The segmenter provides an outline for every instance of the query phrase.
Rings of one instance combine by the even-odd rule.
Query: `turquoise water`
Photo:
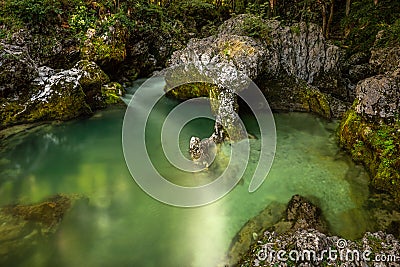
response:
[[[66,215],[54,237],[47,244],[39,244],[33,253],[24,257],[21,266],[137,266],[141,267],[162,266],[215,266],[222,261],[232,239],[247,220],[256,215],[272,201],[286,203],[293,194],[300,194],[308,197],[320,205],[334,233],[350,238],[359,237],[368,227],[368,214],[362,207],[368,195],[368,178],[362,167],[356,166],[338,150],[334,136],[335,123],[328,123],[312,115],[300,113],[275,114],[277,130],[277,147],[276,156],[270,173],[263,185],[253,194],[248,193],[249,178],[248,174],[257,162],[257,154],[260,144],[258,139],[250,139],[252,150],[247,176],[224,198],[207,206],[196,208],[179,208],[166,205],[151,198],[138,187],[128,172],[123,156],[121,142],[121,131],[124,108],[115,108],[102,111],[90,118],[54,125],[41,126],[7,139],[8,149],[1,154],[0,205],[18,202],[28,203],[37,202],[56,193],[80,193],[90,198],[88,203],[79,205]],[[196,120],[186,126],[180,134],[181,148],[187,148],[190,135],[205,137],[211,133],[213,122],[209,120]],[[208,175],[204,174],[182,174],[164,161],[154,148],[153,161],[158,162],[160,170],[183,184]],[[249,132],[258,136],[256,123],[251,116],[242,116]],[[165,106],[158,109],[159,113],[164,113],[177,103],[164,99]],[[149,134],[150,142],[158,143],[156,134]]]

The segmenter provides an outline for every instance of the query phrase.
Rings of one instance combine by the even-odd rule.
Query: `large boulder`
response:
[[[359,83],[356,88],[356,92],[357,104],[355,108],[356,112],[364,117],[384,119],[393,119],[399,115],[400,101],[400,68],[399,71],[394,73],[391,75],[378,75],[364,80]]]
[[[70,67],[79,60],[79,47],[78,40],[65,29],[54,25],[44,32],[38,33],[23,27],[13,33],[10,38],[2,41],[20,46],[25,47],[29,53],[31,58],[35,61],[38,66],[47,66],[58,69],[66,69]]]
[[[25,47],[0,43],[0,92],[3,97],[16,93],[17,89],[25,88],[38,74],[37,67],[35,63],[31,58],[28,51]]]
[[[57,71],[46,66],[38,68],[39,74],[32,83],[27,85],[30,90],[21,92],[14,98],[9,98],[1,99],[2,109],[0,115],[2,123],[1,127],[5,127],[14,124],[47,120],[68,120],[79,116],[91,114],[94,109],[105,107],[106,105],[105,99],[102,94],[102,86],[110,81],[108,77],[94,62],[82,60],[76,64],[73,68],[67,70]]]
[[[256,243],[258,239],[262,239],[265,230],[276,232],[280,234],[285,233],[293,233],[296,231],[304,229],[316,229],[327,234],[328,230],[327,224],[320,209],[305,198],[299,195],[294,195],[289,202],[285,210],[285,205],[276,203],[272,203],[256,216],[249,220],[241,229],[233,239],[227,255],[227,262],[225,266],[235,266],[242,256],[243,257],[248,249],[252,244]]]
[[[201,72],[207,64],[219,67],[225,65],[232,66],[255,81],[265,94],[270,104],[273,109],[295,111],[311,111],[326,117],[338,117],[342,114],[343,106],[340,102],[349,100],[349,94],[341,76],[340,57],[339,48],[326,42],[319,27],[313,24],[296,23],[291,26],[287,26],[276,20],[265,20],[249,15],[240,15],[225,22],[219,29],[219,34],[202,39],[191,39],[185,49],[174,52],[169,62],[169,66],[177,66],[183,64],[194,64]],[[168,94],[179,99],[186,99],[190,97],[207,96],[212,88],[197,84],[180,86]],[[224,85],[224,81],[238,77],[238,73],[226,72],[222,67],[218,79],[213,79],[213,82],[219,85]],[[340,107],[331,111],[331,103],[335,103],[332,107]],[[258,29],[255,35],[254,29]]]
[[[356,99],[352,107],[346,114],[342,120],[339,129],[339,140],[342,147],[351,153],[354,160],[364,164],[371,177],[371,185],[375,188],[390,193],[396,202],[400,203],[400,128],[399,114],[400,108],[400,76],[398,70],[391,73],[377,75],[366,79],[358,83],[356,90]]]
[[[393,235],[382,232],[366,232],[362,238],[355,240],[349,240],[341,238],[337,236],[331,236],[320,232],[314,229],[301,229],[291,233],[285,233],[281,234],[270,231],[265,231],[261,239],[249,249],[237,265],[229,265],[233,266],[286,266],[286,262],[294,264],[294,266],[400,266],[396,263],[400,255],[400,242]],[[378,261],[384,254],[387,264]]]
[[[271,42],[267,46],[267,57],[266,64],[264,71],[267,75],[275,78],[287,75],[305,81],[307,84],[316,86],[323,91],[329,93],[333,94],[339,97],[346,96],[345,88],[341,84],[341,77],[339,61],[340,57],[340,52],[338,47],[327,43],[321,32],[320,27],[316,24],[301,22],[303,23],[296,23],[290,26],[286,26],[277,21],[269,21],[268,25],[270,29]]]
[[[331,235],[328,231],[326,222],[320,209],[302,196],[294,195],[288,204],[284,213],[280,205],[272,204],[245,224],[233,240],[225,262],[220,266],[281,266],[291,262],[298,266],[343,266],[352,266],[351,264],[358,266],[368,266],[374,259],[374,255],[393,255],[389,263],[398,266],[395,262],[400,256],[400,243],[397,236],[381,231],[372,233],[368,232],[356,240],[348,240],[338,236]],[[382,214],[392,227],[398,226],[398,213],[394,211],[393,206],[388,207],[388,209],[382,210],[382,203],[370,203],[374,209],[382,211],[390,211],[394,215]],[[370,259],[360,257],[365,250],[371,252],[363,254]],[[383,266],[378,261],[372,266]],[[344,258],[348,250],[353,253],[347,254],[348,259]],[[352,255],[357,250],[360,256]],[[390,230],[387,226],[379,229]],[[277,221],[276,217],[281,215],[281,219]],[[393,222],[394,216],[397,216],[397,221]],[[398,233],[398,228],[391,232]],[[369,201],[377,201],[374,197]],[[384,198],[378,197],[379,202]],[[299,259],[290,259],[294,257]]]

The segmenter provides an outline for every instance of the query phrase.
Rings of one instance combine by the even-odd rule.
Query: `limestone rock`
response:
[[[102,85],[109,81],[108,76],[93,62],[82,60],[76,64],[73,68],[67,70],[57,71],[45,66],[38,68],[39,73],[32,83],[27,85],[30,89],[28,92],[19,94],[16,98],[0,101],[3,108],[0,117],[2,117],[2,127],[25,122],[33,122],[47,120],[68,120],[83,115],[87,115],[92,113],[92,109],[100,108],[106,106],[105,100],[102,94]]]
[[[355,109],[357,113],[369,118],[378,118],[389,119],[393,118],[399,114],[400,102],[400,75],[396,74],[392,75],[378,75],[364,80],[359,83],[356,88],[356,96],[358,103]]]
[[[327,233],[327,224],[321,213],[320,209],[305,198],[296,194],[290,200],[286,208],[280,204],[272,203],[259,214],[247,222],[232,241],[227,257],[228,261],[227,266],[236,266],[236,264],[252,244],[259,243],[259,239],[264,239],[263,230],[274,231],[282,235],[287,233],[291,234],[306,229],[317,229],[323,232]]]
[[[29,83],[38,75],[37,67],[35,63],[31,58],[26,48],[21,46],[11,45],[0,43],[0,92],[3,97],[15,93],[19,89],[26,88]]]

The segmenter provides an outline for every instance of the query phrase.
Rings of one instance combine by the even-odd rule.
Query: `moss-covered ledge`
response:
[[[367,119],[356,112],[355,108],[358,102],[357,99],[352,107],[345,115],[339,126],[338,134],[341,147],[348,151],[354,160],[363,164],[369,172],[371,179],[371,184],[375,189],[385,191],[391,193],[396,203],[400,203],[400,121],[398,118],[391,122],[379,121],[379,122]]]

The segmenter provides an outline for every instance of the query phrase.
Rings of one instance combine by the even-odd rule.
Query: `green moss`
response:
[[[299,25],[294,25],[290,27],[291,32],[297,35],[301,34],[300,33],[300,29]]]
[[[100,67],[93,62],[86,60],[80,60],[74,67],[83,71],[83,75],[80,77],[79,82],[85,92],[91,90],[100,90],[101,86],[109,82],[109,78]]]
[[[217,86],[212,84],[200,82],[195,82],[197,83],[190,83],[184,84],[173,89],[167,92],[167,96],[176,99],[181,100],[185,100],[193,98],[202,97],[208,97],[210,91],[215,89]]]
[[[339,127],[339,139],[340,145],[350,153],[355,161],[359,162],[364,164],[371,176],[371,185],[377,189],[386,191],[392,194],[396,202],[400,203],[400,128],[397,123],[389,124],[384,123],[378,124],[370,122],[366,120],[356,113],[353,106],[346,114]]]
[[[43,101],[34,106],[27,114],[27,121],[30,122],[52,120],[69,120],[86,114],[87,115],[92,113],[92,111],[85,101],[86,96],[81,87],[72,90],[68,87],[63,87],[66,85],[61,83],[53,85],[54,90],[61,93],[61,95],[55,96],[50,98],[47,102]],[[66,88],[66,90],[62,89]]]
[[[384,31],[381,37],[375,44],[375,46],[380,47],[386,47],[391,46],[400,45],[400,19],[398,19],[391,25],[386,25],[382,27]]]
[[[105,102],[107,105],[120,104],[124,103],[123,102],[120,98],[125,92],[124,88],[120,84],[116,82],[112,82],[102,87],[102,88],[101,92]]]
[[[99,64],[102,65],[109,63],[115,63],[122,62],[126,57],[126,49],[124,40],[115,40],[110,43],[106,43],[102,37],[96,37],[92,40],[87,40],[81,49],[82,58],[94,61]]]
[[[344,34],[343,44],[349,53],[364,52],[369,53],[371,48],[374,44],[376,34],[381,30],[387,30],[389,25],[394,24],[398,19],[398,15],[400,11],[400,1],[381,0],[374,4],[374,1],[364,0],[360,0],[358,1],[352,1],[350,11],[350,15],[343,18],[341,22]],[[382,45],[388,44],[389,39],[397,39],[398,36],[391,35],[393,36],[386,40],[382,40]],[[394,33],[397,31],[395,26],[394,29],[393,27]]]
[[[304,107],[307,111],[315,113],[325,118],[331,119],[331,112],[330,105],[328,99],[328,97],[317,89],[316,88],[312,88],[306,85],[303,85],[303,87],[300,93],[302,101]]]
[[[238,39],[232,39],[220,44],[220,54],[224,57],[228,59],[234,59],[235,57],[246,56],[251,56],[256,52],[255,48]]]

